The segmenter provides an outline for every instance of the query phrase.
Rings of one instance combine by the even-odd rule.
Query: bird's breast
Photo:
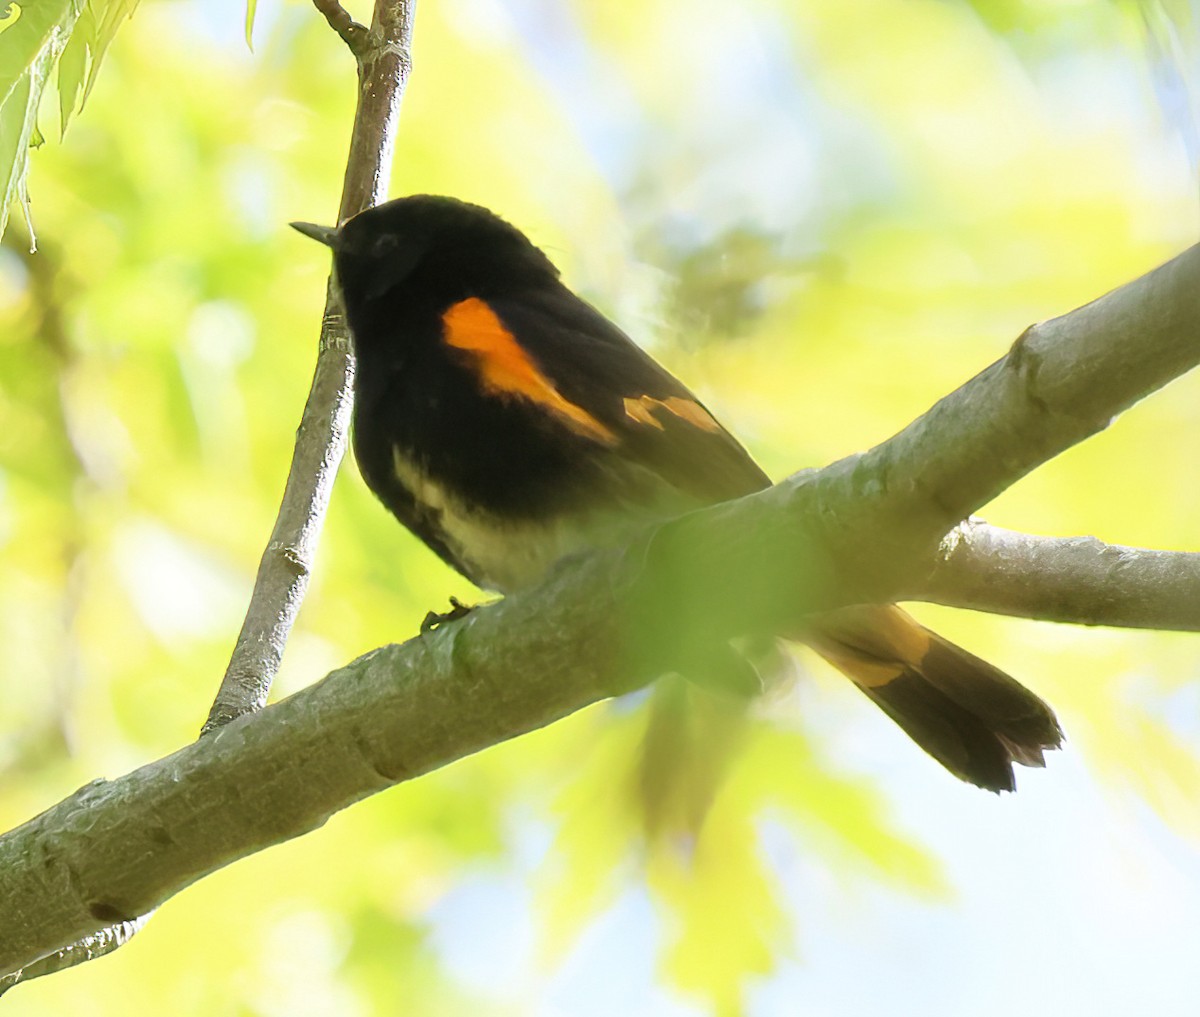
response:
[[[456,559],[460,569],[479,587],[507,594],[538,584],[559,560],[616,538],[600,520],[575,513],[558,513],[539,518],[500,515],[470,502],[433,477],[398,447],[392,456],[395,481],[405,489],[417,507],[424,523],[435,531]]]

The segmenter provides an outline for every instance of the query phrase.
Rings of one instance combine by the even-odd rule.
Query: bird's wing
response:
[[[621,456],[652,472],[699,505],[733,499],[770,486],[770,480],[742,446],[680,381],[637,346],[625,333],[593,307],[563,287],[488,302],[504,326],[514,335],[564,400],[581,409],[608,430]]]

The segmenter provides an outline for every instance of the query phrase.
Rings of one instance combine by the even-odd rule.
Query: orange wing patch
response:
[[[663,409],[699,429],[714,433],[721,430],[720,426],[708,412],[695,401],[676,396],[670,396],[665,399],[660,399],[647,395],[636,398],[628,397],[624,399],[623,404],[626,416],[635,421],[662,430],[664,425],[654,415],[655,409]]]
[[[485,301],[472,297],[452,305],[443,315],[443,340],[450,346],[470,353],[484,388],[493,393],[524,398],[551,412],[563,423],[577,433],[609,445],[616,444],[616,437],[612,431],[582,408],[564,398],[543,374]]]
[[[663,425],[653,414],[651,408],[648,404],[658,402],[650,397],[644,396],[639,399],[627,398],[623,400],[624,411],[626,416],[638,423],[654,427],[659,430],[663,430]]]

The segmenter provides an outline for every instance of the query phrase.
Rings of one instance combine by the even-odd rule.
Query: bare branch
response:
[[[346,446],[354,365],[349,336],[330,282],[321,330],[316,371],[297,434],[294,453],[276,523],[262,558],[244,623],[220,688],[204,727],[205,732],[264,705],[305,592],[333,483]],[[415,0],[377,0],[369,37],[358,49],[359,94],[339,213],[339,222],[384,199],[389,181],[399,107],[410,68],[409,50]],[[346,14],[337,3],[313,1],[332,23]]]
[[[343,40],[356,56],[360,55],[369,47],[369,28],[355,21],[337,0],[313,0],[314,6],[326,19],[330,26]]]
[[[0,972],[16,969],[99,927],[149,910],[194,880],[246,854],[318,827],[333,812],[369,794],[560,718],[575,709],[648,680],[670,666],[681,646],[753,632],[787,630],[804,614],[854,601],[888,601],[915,585],[911,576],[928,574],[943,535],[993,493],[1096,429],[1151,388],[1191,368],[1200,357],[1200,249],[1196,249],[1081,310],[1027,332],[1009,357],[985,371],[894,438],[870,452],[796,477],[760,494],[667,521],[631,545],[567,561],[541,586],[403,644],[377,650],[284,701],[240,718],[199,742],[116,781],[96,782],[0,839]]]
[[[970,520],[948,534],[931,576],[905,597],[995,613],[1068,623],[1200,632],[1200,553],[1152,550],[1107,544],[1093,537],[1052,538],[1021,533],[988,525],[980,520]]]
[[[785,632],[799,615],[848,603],[892,601],[928,570],[946,533],[1032,469],[1109,424],[1125,408],[1200,362],[1200,248],[1198,244],[1146,275],[1073,312],[1026,329],[1006,356],[947,396],[894,437],[870,450],[785,482],[752,498],[685,516],[659,531],[646,554],[671,561],[647,572],[665,577],[667,585],[638,584],[631,610],[635,633],[666,624],[662,612],[690,619],[680,638],[701,634],[715,640],[752,631]]]
[[[951,526],[963,520],[1032,469],[1086,437],[1107,427],[1120,413],[1152,391],[1194,367],[1200,359],[1200,248],[1198,244],[1151,272],[1066,315],[1031,326],[1013,346],[1009,354],[940,402],[893,439],[868,453],[855,469],[868,468],[874,482],[888,489],[899,485],[908,493],[896,504],[917,517],[917,528],[931,511]],[[916,446],[926,446],[929,429],[944,435],[937,455],[923,458],[915,454]],[[944,437],[954,434],[959,438],[947,444]]]

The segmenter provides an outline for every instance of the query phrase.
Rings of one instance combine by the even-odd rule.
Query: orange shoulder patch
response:
[[[453,305],[443,313],[443,340],[447,345],[470,354],[474,367],[485,390],[494,394],[523,398],[551,412],[564,424],[577,433],[608,445],[617,443],[613,432],[584,409],[564,398],[537,366],[484,300],[472,296]]]
[[[677,396],[670,396],[661,400],[646,394],[637,398],[630,397],[624,398],[623,405],[626,416],[635,421],[662,430],[664,425],[654,415],[655,409],[662,409],[697,428],[713,433],[720,431],[720,425],[698,402]]]

